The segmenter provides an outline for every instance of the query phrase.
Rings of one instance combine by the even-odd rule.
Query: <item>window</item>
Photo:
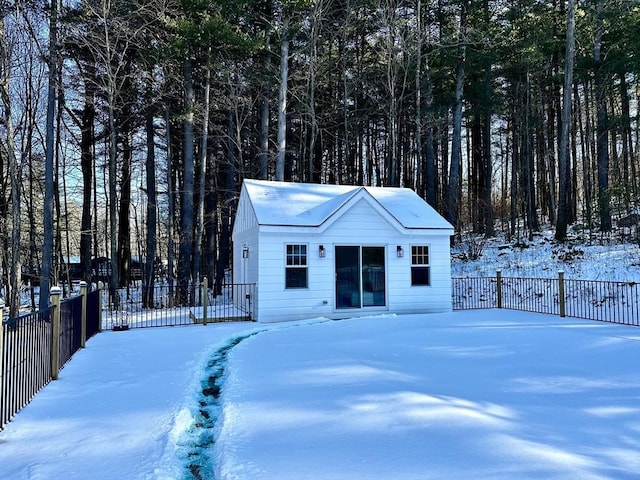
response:
[[[411,283],[413,286],[420,285],[430,286],[429,246],[412,246],[411,249],[412,255],[411,278]]]
[[[308,284],[307,275],[307,245],[286,245],[286,259],[285,282],[285,288],[307,288]]]

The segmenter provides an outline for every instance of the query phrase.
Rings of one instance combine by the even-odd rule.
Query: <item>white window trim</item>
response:
[[[416,244],[410,244],[410,275],[411,287],[432,287],[432,280],[431,253],[432,251],[431,244],[425,243]],[[415,267],[428,267],[428,284],[414,284],[412,278],[412,269]],[[413,251],[414,247],[427,247],[427,253],[428,263],[414,263],[414,258]]]
[[[300,290],[309,288],[309,243],[298,243],[288,242],[284,244],[284,286],[285,290]],[[286,273],[287,269],[302,269],[306,270],[306,285],[303,287],[288,287],[286,283]],[[306,265],[288,265],[288,246],[305,246],[305,252],[304,257],[306,261]]]

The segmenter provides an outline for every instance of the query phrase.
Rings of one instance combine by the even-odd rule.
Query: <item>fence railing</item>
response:
[[[152,287],[132,287],[119,289],[111,293],[106,289],[102,290],[104,307],[102,328],[118,330],[133,328],[189,325],[197,323],[208,323],[232,321],[250,321],[254,319],[255,284],[224,284],[210,289],[206,277],[201,283],[191,284],[182,288],[175,285],[156,285]]]
[[[498,271],[495,277],[473,278],[452,278],[453,310],[492,308],[502,308],[573,317],[636,326],[640,326],[640,283],[632,282],[577,280],[565,279],[562,271],[557,278],[532,278],[504,277]]]
[[[40,389],[51,381],[51,371],[52,318],[53,314],[52,308],[18,317],[2,323],[1,327],[0,360],[0,421],[0,430],[12,418],[14,414],[27,404]]]
[[[35,394],[52,380],[57,379],[59,371],[68,361],[76,351],[85,345],[86,340],[98,332],[100,323],[100,297],[97,291],[87,293],[86,284],[81,284],[81,296],[60,301],[60,289],[52,288],[51,293],[52,304],[48,309],[23,315],[4,321],[4,303],[0,309],[0,430],[22,408],[29,403]]]

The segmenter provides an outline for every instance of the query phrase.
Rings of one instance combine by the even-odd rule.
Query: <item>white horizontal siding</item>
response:
[[[380,214],[366,199],[361,199],[353,205],[320,234],[318,229],[306,227],[261,227],[259,257],[257,267],[258,277],[258,321],[282,321],[322,316],[333,318],[368,314],[387,311],[397,313],[444,311],[451,309],[451,293],[449,235],[443,235],[442,230],[413,230],[403,235],[394,224],[395,220]],[[386,293],[387,305],[382,308],[347,309],[335,310],[335,296],[334,249],[336,245],[381,246],[386,247],[386,270],[387,274]],[[308,289],[286,289],[284,277],[285,269],[285,245],[298,243],[308,245]],[[410,287],[411,249],[412,245],[430,245],[431,287]],[[396,251],[397,244],[404,248],[404,257],[398,259]],[[323,258],[319,257],[318,248],[322,243],[327,255]]]
[[[388,273],[394,280],[390,285],[389,297],[390,301],[390,310],[399,313],[428,312],[447,311],[451,310],[451,269],[449,241],[449,237],[441,234],[432,236],[411,236],[410,241],[403,247],[405,252],[404,257],[391,264],[393,270]],[[429,245],[430,276],[431,284],[427,286],[412,286],[410,274],[411,268],[411,245]]]
[[[259,264],[259,310],[258,317],[259,321],[280,321],[323,316],[328,316],[331,312],[333,302],[330,297],[333,281],[333,266],[328,257],[320,258],[318,254],[319,242],[307,234],[293,232],[287,235],[276,233],[260,234],[260,241],[261,246]],[[285,289],[285,250],[287,244],[307,244],[307,262],[308,288],[302,289]]]

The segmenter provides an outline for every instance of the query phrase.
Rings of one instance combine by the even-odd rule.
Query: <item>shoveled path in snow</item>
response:
[[[184,327],[135,329],[123,332],[105,331],[92,338],[60,372],[59,380],[49,383],[0,433],[0,480],[38,479],[91,480],[178,479],[183,466],[175,456],[176,419],[186,407],[193,404],[200,388],[200,378],[213,352],[230,337],[256,329],[256,323],[246,322]]]

